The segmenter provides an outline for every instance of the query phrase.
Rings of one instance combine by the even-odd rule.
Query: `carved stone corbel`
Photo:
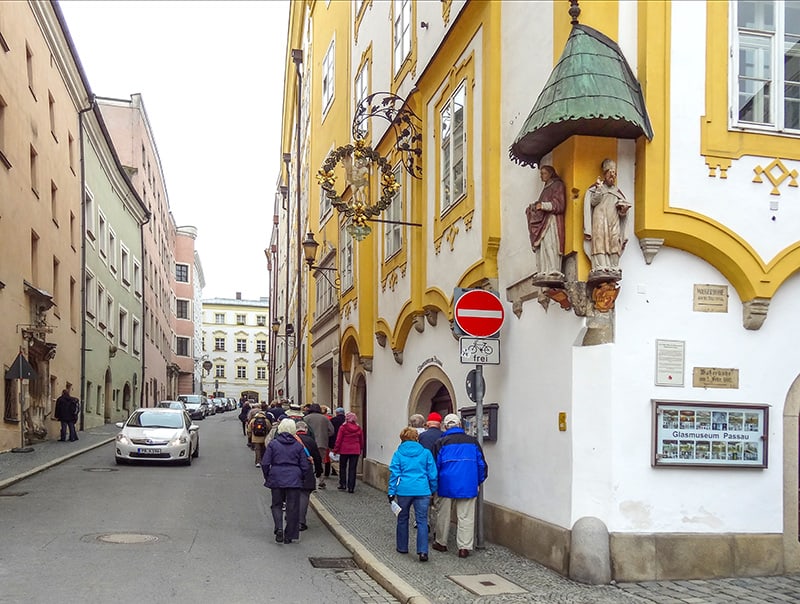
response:
[[[370,372],[372,372],[373,368],[373,358],[371,357],[361,357],[360,362],[365,371]]]
[[[413,323],[415,330],[419,333],[423,333],[425,329],[425,318],[423,314],[414,316]]]
[[[397,364],[402,365],[403,361],[403,351],[401,350],[392,350],[394,359]]]
[[[379,346],[384,347],[386,346],[387,338],[387,334],[386,334],[382,332],[375,332],[375,334],[376,340],[379,345]]]
[[[438,311],[431,309],[425,309],[425,316],[429,324],[430,325],[435,327],[437,325],[438,315]]]
[[[744,302],[743,307],[743,326],[749,330],[758,330],[763,324],[766,318],[770,302],[769,298],[755,298],[752,300]]]
[[[653,259],[663,246],[664,242],[664,238],[643,238],[638,241],[647,265],[650,265]]]

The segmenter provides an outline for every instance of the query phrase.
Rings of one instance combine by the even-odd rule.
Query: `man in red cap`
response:
[[[428,415],[426,424],[427,429],[419,435],[419,443],[429,450],[433,453],[435,443],[443,434],[441,428],[442,416],[436,412],[432,412]],[[433,493],[429,507],[429,527],[436,527],[437,516],[440,505],[440,499],[436,493]],[[435,541],[435,529],[432,533]]]

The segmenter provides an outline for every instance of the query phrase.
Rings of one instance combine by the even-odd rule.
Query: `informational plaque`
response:
[[[656,340],[656,367],[655,386],[671,386],[684,387],[685,350],[685,342],[674,340]]]
[[[712,388],[735,389],[739,389],[739,370],[735,368],[695,367],[693,370],[693,387],[702,388]]]
[[[702,284],[695,284],[693,294],[693,311],[698,312],[709,312],[728,313],[728,286],[724,285]]]
[[[653,466],[722,466],[767,468],[768,405],[762,405],[665,401],[653,400]]]

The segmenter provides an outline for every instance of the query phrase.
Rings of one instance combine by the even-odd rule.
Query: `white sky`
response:
[[[233,298],[238,291],[247,300],[269,295],[269,280],[264,249],[268,247],[274,207],[274,196],[281,159],[280,130],[289,0],[245,1],[89,1],[67,0],[59,3],[93,92],[99,96],[127,99],[134,93],[141,93],[162,163],[171,210],[178,226],[193,225],[199,230],[196,242],[206,281],[203,296]]]

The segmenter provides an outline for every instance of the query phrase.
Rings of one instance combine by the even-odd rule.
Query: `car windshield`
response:
[[[156,413],[147,411],[143,411],[133,415],[128,421],[128,426],[137,427],[162,428],[181,428],[183,425],[183,418],[181,414],[173,413]]]

